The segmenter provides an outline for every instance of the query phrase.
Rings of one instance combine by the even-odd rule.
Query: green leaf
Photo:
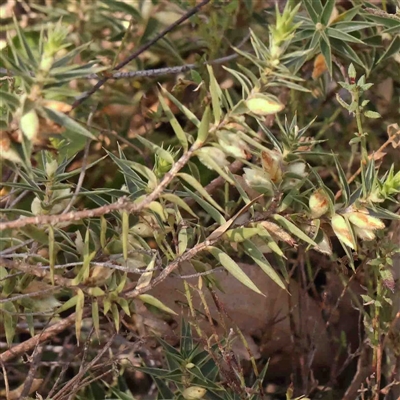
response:
[[[325,60],[330,75],[332,78],[332,63],[331,48],[328,37],[327,36],[323,31],[321,34],[320,46],[321,52]]]
[[[188,141],[186,135],[186,134],[176,118],[172,112],[170,108],[165,101],[164,97],[160,92],[158,96],[161,105],[175,133],[185,152],[188,150]]]
[[[275,283],[283,289],[286,290],[285,285],[281,278],[274,269],[268,261],[257,247],[251,240],[246,240],[242,243],[246,253],[261,267],[261,268]]]
[[[15,334],[17,324],[18,320],[17,315],[16,317],[17,310],[15,306],[11,301],[2,303],[0,303],[0,317],[2,320],[2,324],[4,328],[7,344],[10,348],[12,344]]]
[[[201,143],[205,143],[209,134],[210,127],[211,111],[209,106],[207,106],[202,118],[199,128],[197,139],[197,141]]]
[[[142,21],[142,16],[140,12],[134,7],[130,4],[122,1],[112,0],[101,0],[101,4],[102,3],[112,12],[120,11],[127,14],[132,16],[137,21]]]
[[[176,205],[184,210],[190,214],[197,219],[198,219],[198,217],[193,211],[185,202],[185,201],[176,195],[171,193],[165,193],[161,195],[161,198],[163,198],[168,201]]]
[[[150,262],[146,268],[146,271],[142,273],[139,279],[135,288],[137,290],[141,289],[149,285],[151,281],[153,275],[155,264],[156,258],[156,254],[154,254]]]
[[[186,173],[181,172],[176,175],[181,178],[187,182],[190,185],[198,192],[211,204],[218,210],[222,212],[224,212],[223,208],[212,198],[198,181],[190,175]]]
[[[97,338],[100,339],[100,325],[99,312],[99,308],[97,299],[93,299],[92,302],[92,315],[93,325]]]
[[[165,312],[169,313],[173,315],[178,315],[177,313],[162,303],[162,302],[151,295],[147,294],[142,294],[137,297],[143,302],[143,303],[148,304],[157,308]]]
[[[210,253],[214,256],[219,263],[239,281],[244,285],[256,292],[263,295],[261,291],[257,287],[243,271],[235,261],[228,255],[218,248],[211,246],[207,248]]]
[[[336,156],[335,155],[333,156],[335,161],[337,172],[338,170],[339,179],[345,203],[345,207],[349,205],[350,195],[351,195],[350,190],[349,184],[348,184],[346,176],[341,165],[338,160]]]
[[[166,150],[141,136],[142,135],[137,135],[135,138],[139,140],[143,145],[152,151],[160,157],[172,165],[173,163],[174,165],[174,159],[170,153]]]
[[[15,15],[13,14],[14,25],[20,42],[20,44],[25,53],[26,56],[29,61],[30,65],[37,69],[38,63],[36,58],[34,55],[31,50],[31,46],[28,43],[24,34],[25,33],[21,31],[19,22],[17,20]]]
[[[377,112],[369,110],[365,111],[363,113],[365,117],[373,119],[377,119],[381,118],[381,115]]]
[[[313,5],[317,5],[318,2],[320,2],[320,0],[315,0],[315,2],[311,0],[303,0],[303,3],[310,17],[314,24],[317,24],[319,21],[319,15],[314,8]]]
[[[345,22],[340,22],[334,23],[331,27],[342,32],[346,32],[347,33],[360,30],[371,27],[376,26],[376,24],[370,22],[364,21],[347,21]]]
[[[1,90],[0,91],[0,107],[6,107],[13,111],[14,111],[20,106],[20,102],[17,96],[11,93]]]
[[[181,103],[173,96],[167,91],[163,88],[162,87],[163,94],[178,107],[179,110],[185,115],[188,120],[194,124],[196,128],[200,128],[200,120],[196,117],[194,113],[193,113],[185,106]]]
[[[305,233],[294,224],[285,218],[278,214],[274,214],[273,217],[278,223],[288,231],[299,238],[307,243],[311,244],[313,246],[317,246],[317,244]]]
[[[129,242],[128,244],[129,234],[129,216],[128,212],[124,211],[122,213],[122,226],[121,239],[123,250],[123,257],[125,262],[127,261],[128,257],[128,250]]]
[[[230,177],[218,164],[207,152],[208,147],[204,147],[193,153],[198,156],[199,156],[200,161],[209,168],[211,168],[214,170],[229,183],[232,185],[234,184],[233,180]]]
[[[70,118],[65,114],[61,112],[51,109],[44,107],[43,108],[47,115],[49,119],[66,128],[76,133],[89,138],[93,140],[97,140],[95,136],[85,128],[77,122]]]
[[[131,161],[124,161],[125,165],[128,165],[137,172],[148,179],[149,183],[149,187],[150,189],[154,189],[157,185],[158,184],[158,180],[156,176],[153,171],[152,171],[144,165],[137,162]]]
[[[216,208],[215,208],[209,203],[193,192],[185,186],[184,187],[185,189],[196,202],[212,217],[215,221],[221,225],[225,223],[226,221],[224,217],[218,212]]]
[[[117,304],[116,303],[112,303],[111,308],[112,316],[114,321],[114,325],[116,330],[116,332],[118,332],[120,327],[120,316]]]
[[[252,86],[250,80],[243,74],[233,69],[228,68],[224,66],[223,67],[224,69],[229,72],[241,83],[242,87],[242,97],[248,97],[250,93],[250,89]],[[241,101],[245,104],[243,98]],[[236,109],[237,105],[236,105],[234,109]],[[236,113],[238,113],[237,110]]]
[[[361,66],[365,69],[366,68],[364,64],[357,54],[349,45],[349,44],[341,40],[330,38],[330,43],[332,48],[333,48],[338,52],[350,60]]]
[[[229,230],[225,233],[228,239],[233,242],[238,243],[243,242],[247,240],[253,236],[258,234],[259,232],[259,228],[255,227],[237,227],[239,228],[234,228]]]
[[[84,293],[81,288],[77,288],[77,293],[76,298],[77,296],[76,309],[75,327],[76,333],[76,339],[78,343],[79,344],[83,319],[84,301]]]
[[[76,307],[77,301],[77,295],[76,295],[72,297],[59,307],[55,312],[56,315],[61,313],[73,307]]]
[[[360,44],[364,44],[364,42],[357,38],[347,33],[331,27],[327,27],[325,31],[329,38],[334,38],[340,40],[344,42],[355,43]]]
[[[216,125],[220,122],[222,114],[222,108],[221,110],[220,100],[222,93],[220,88],[216,80],[214,75],[212,66],[211,65],[207,65],[207,69],[209,73],[210,77],[210,85],[211,99],[213,111],[215,122]]]
[[[384,53],[379,59],[376,63],[376,65],[387,59],[400,52],[400,36],[396,36],[389,45]]]
[[[324,7],[320,19],[321,17],[321,23],[326,26],[328,23],[335,5],[335,0],[327,0]]]

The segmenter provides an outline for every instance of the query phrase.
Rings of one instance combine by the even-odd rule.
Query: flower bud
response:
[[[138,223],[131,227],[130,230],[132,232],[143,238],[154,237],[154,233],[155,233],[154,229],[149,225],[145,223],[141,222],[138,222]]]
[[[370,241],[375,239],[376,236],[375,235],[373,231],[373,230],[357,228],[359,227],[355,226],[354,227],[354,231],[357,236],[361,239],[366,241]]]
[[[353,234],[349,225],[347,221],[341,215],[335,214],[332,218],[331,222],[333,230],[336,236],[345,244],[349,247],[353,249],[356,249],[356,243]]]
[[[282,155],[275,151],[269,150],[267,151],[262,151],[261,156],[262,165],[264,169],[264,171],[268,174],[270,178],[274,183],[282,181],[283,169],[283,162]]]
[[[45,169],[47,177],[51,178],[52,177],[54,176],[58,167],[58,165],[57,160],[53,159],[52,161],[46,163]]]
[[[267,174],[263,171],[254,168],[243,168],[245,181],[252,189],[256,190],[261,193],[272,193],[273,191],[272,185],[270,180]]]
[[[195,400],[200,399],[205,396],[206,390],[207,389],[200,387],[196,386],[192,386],[187,388],[182,392],[182,396],[187,400]]]
[[[20,120],[20,126],[22,131],[26,137],[29,141],[34,141],[36,138],[39,132],[40,127],[39,124],[39,118],[35,110],[32,110],[22,116]]]
[[[361,229],[374,230],[383,229],[385,228],[385,224],[379,219],[371,216],[362,212],[349,212],[351,213],[346,213],[346,215],[352,224]]]
[[[221,146],[225,151],[227,153],[231,155],[236,158],[242,158],[247,159],[250,152],[250,149],[246,142],[245,142],[236,134],[231,132],[225,131],[221,131],[217,133],[218,141]]]
[[[328,236],[324,231],[323,234],[321,241],[317,242],[317,247],[314,247],[314,249],[324,254],[331,255],[332,255],[332,246],[330,240]]]
[[[246,101],[246,105],[250,112],[257,115],[261,116],[265,116],[277,113],[284,109],[284,105],[274,96],[270,95],[266,96],[266,95],[259,94],[251,98]]]
[[[323,189],[319,189],[312,194],[309,200],[309,206],[311,213],[312,218],[318,218],[325,214],[329,209],[329,200],[328,196],[324,190]]]
[[[216,147],[207,146],[209,147],[204,147],[198,150],[196,153],[201,163],[205,166],[210,169],[214,169],[213,166],[208,160],[211,159],[220,167],[224,167],[229,165],[229,163],[224,152],[220,149]]]

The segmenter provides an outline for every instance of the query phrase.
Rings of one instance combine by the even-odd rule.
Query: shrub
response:
[[[289,1],[283,6],[266,1],[138,2],[99,0],[92,2],[60,2],[51,7],[31,1],[9,13],[0,55],[2,193],[0,256],[1,291],[0,306],[5,351],[1,355],[6,398],[24,398],[38,391],[37,398],[60,399],[114,398],[127,399],[149,389],[145,376],[153,377],[158,398],[211,399],[266,398],[270,382],[280,376],[282,393],[288,399],[322,396],[349,399],[360,397],[379,400],[380,393],[397,395],[396,359],[399,355],[396,252],[400,174],[396,162],[400,133],[397,118],[400,14],[385,3],[337,4],[333,0]],[[356,377],[342,383],[343,371]]]

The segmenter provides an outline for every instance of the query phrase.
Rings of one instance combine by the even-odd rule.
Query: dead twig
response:
[[[32,385],[42,356],[43,351],[43,347],[39,345],[35,347],[33,354],[30,358],[31,359],[31,363],[29,371],[24,384],[23,389],[21,393],[21,398],[24,398],[30,394],[31,392]]]
[[[341,400],[355,400],[359,395],[359,391],[362,385],[371,374],[372,372],[372,368],[371,351],[368,344],[364,343],[358,362],[357,367],[357,371],[350,385]]]
[[[204,0],[196,6],[191,9],[180,18],[166,28],[147,43],[141,47],[124,60],[117,65],[113,69],[114,71],[118,71],[126,65],[135,59],[176,27],[197,13],[200,9],[212,0]],[[84,93],[76,99],[71,108],[74,109],[80,105],[92,95],[100,89],[110,78],[105,76],[94,85],[92,89]]]
[[[53,400],[59,400],[65,397],[70,389],[70,394],[69,398],[79,390],[79,382],[88,371],[93,368],[96,364],[110,347],[113,341],[116,334],[113,334],[110,338],[105,345],[93,360],[90,362],[83,368],[70,380],[68,382],[58,393],[53,396]]]

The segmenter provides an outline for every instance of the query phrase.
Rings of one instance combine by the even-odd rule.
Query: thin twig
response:
[[[23,399],[31,393],[32,384],[33,384],[37,369],[38,369],[40,361],[42,356],[43,350],[42,346],[36,346],[33,353],[31,357],[32,360],[29,371],[24,384],[23,389],[21,393],[21,398]]]
[[[237,53],[232,54],[198,64],[193,63],[170,67],[157,68],[144,70],[132,71],[118,72],[113,74],[107,75],[107,80],[114,80],[136,78],[151,77],[177,74],[189,71],[198,68],[203,65],[216,65],[231,61],[239,57]],[[100,77],[99,73],[93,73],[86,76],[79,77],[75,79],[99,79]],[[3,74],[10,73],[17,76],[18,74],[0,67],[0,75]],[[248,38],[247,35],[245,39],[239,45],[235,46],[239,49]],[[77,98],[84,96],[87,92],[85,92]]]
[[[126,65],[135,59],[141,54],[162,38],[168,33],[195,14],[204,6],[212,0],[203,0],[203,1],[183,15],[183,16],[170,25],[148,42],[124,60],[114,67],[113,71],[118,71]],[[78,99],[72,104],[72,110],[80,105],[92,95],[100,89],[110,78],[104,77],[95,84],[92,89],[78,97]]]
[[[10,396],[9,395],[10,391],[8,377],[7,373],[7,369],[5,368],[4,361],[1,360],[1,364],[3,373],[5,389],[6,398],[9,399]]]
[[[55,400],[63,398],[64,394],[71,390],[71,394],[76,392],[78,388],[80,380],[89,370],[93,368],[100,359],[110,347],[114,339],[115,335],[114,333],[110,338],[105,345],[91,362],[89,363],[83,368],[70,380],[68,382],[57,394],[53,396],[53,400]]]
[[[56,287],[51,287],[47,289],[43,289],[39,291],[30,293],[15,295],[15,296],[2,299],[0,299],[0,304],[14,301],[26,298],[41,296],[46,293],[52,292],[60,288]],[[7,310],[2,310],[3,313],[3,311],[7,313]]]
[[[216,272],[221,272],[226,271],[225,268],[221,267],[219,267],[210,270],[198,273],[187,275],[179,275],[179,278],[182,279],[186,279],[197,278],[201,276],[205,276]]]
[[[166,267],[159,275],[146,286],[142,287],[139,289],[135,289],[124,294],[126,298],[134,298],[150,290],[166,279],[175,269],[177,269],[182,262],[189,260],[199,253],[215,243],[220,237],[212,240],[206,240],[198,244],[189,250],[184,253],[169,264]]]
[[[24,246],[26,246],[32,244],[34,241],[34,239],[30,239],[28,240],[13,246],[5,249],[0,252],[0,256],[3,256],[16,250]]]

